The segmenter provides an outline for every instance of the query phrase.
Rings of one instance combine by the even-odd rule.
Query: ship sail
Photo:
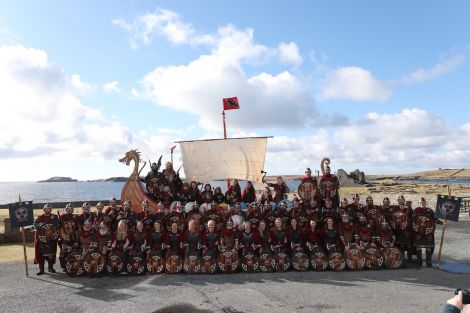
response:
[[[187,180],[192,180],[200,182],[208,182],[216,180],[224,180],[228,178],[261,182],[262,176],[261,172],[264,168],[267,140],[268,137],[246,137],[242,138],[214,139],[189,141],[179,141],[182,155],[183,168]]]

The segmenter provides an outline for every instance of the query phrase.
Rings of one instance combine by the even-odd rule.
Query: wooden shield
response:
[[[271,272],[274,270],[275,266],[276,265],[275,260],[271,253],[270,253],[267,251],[262,251],[260,254],[258,261],[259,270],[262,272]]]
[[[66,273],[71,277],[78,277],[84,274],[84,270],[83,265],[84,259],[83,255],[79,252],[70,252],[66,260],[66,264],[65,269]]]
[[[201,264],[201,272],[207,274],[212,274],[216,272],[217,268],[217,262],[215,258],[210,255],[205,255],[202,257]]]
[[[147,258],[147,270],[149,274],[160,274],[163,273],[165,261],[164,263],[164,258],[159,255],[155,255],[149,254]]]
[[[434,232],[435,228],[435,221],[426,216],[415,216],[413,220],[413,230],[417,233],[424,235],[428,235]]]
[[[367,268],[371,270],[376,270],[380,269],[383,265],[384,263],[384,259],[383,255],[379,249],[374,247],[370,247],[366,249],[365,249],[364,253],[366,260],[366,264],[365,262],[366,268]]]
[[[330,268],[335,271],[341,271],[345,269],[346,265],[345,259],[342,253],[338,252],[330,252],[329,256],[328,257],[328,263]]]
[[[178,254],[174,252],[170,253],[169,253],[166,259],[165,264],[165,268],[167,273],[169,273],[173,274],[181,272],[183,268],[183,258]]]
[[[281,272],[287,271],[289,269],[290,265],[290,259],[288,255],[286,253],[282,252],[278,252],[274,254],[275,263],[275,267],[276,271]]]
[[[124,264],[121,251],[112,251],[108,257],[107,262],[106,269],[109,274],[114,275],[118,274],[119,273],[123,271],[124,265]]]
[[[128,273],[132,274],[133,275],[141,275],[145,273],[145,261],[141,254],[137,254],[139,255],[134,255],[130,257],[127,266]]]
[[[84,260],[83,266],[85,271],[88,275],[93,277],[98,275],[104,272],[106,267],[106,256],[102,254],[95,251],[90,251],[85,255]]]
[[[298,188],[298,193],[301,198],[305,201],[310,201],[315,195],[317,190],[317,186],[315,186],[312,182],[308,182],[308,181],[300,184]]]
[[[243,253],[243,256],[241,262],[241,266],[244,272],[256,272],[258,269],[258,259],[255,254],[250,251],[246,253]]]
[[[187,253],[184,260],[184,270],[186,273],[193,274],[199,273],[201,270],[201,261],[197,254],[193,253]]]
[[[346,260],[346,264],[349,270],[358,271],[363,270],[365,266],[366,261],[365,257],[362,252],[362,250],[355,248],[350,248],[345,254]]]
[[[239,259],[237,253],[232,251],[233,250],[227,250],[219,253],[218,260],[218,266],[221,271],[225,273],[232,273],[236,271],[238,267],[239,263]]]
[[[402,267],[403,266],[404,258],[403,252],[399,248],[395,247],[388,247],[383,249],[383,253],[386,267],[389,269],[397,269]]]
[[[309,267],[310,262],[308,256],[301,247],[296,247],[292,253],[292,259],[291,257],[292,267],[297,271],[307,271]]]
[[[396,230],[401,231],[405,230],[407,228],[409,221],[408,222],[408,217],[405,213],[398,211],[394,212],[393,213],[391,219],[391,225],[392,229]]]
[[[311,253],[309,257],[310,258],[310,262],[314,271],[323,271],[327,269],[329,264],[327,255],[324,253],[320,251],[316,251],[316,252]]]

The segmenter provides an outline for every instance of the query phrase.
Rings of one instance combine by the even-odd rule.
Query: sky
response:
[[[306,168],[319,169],[321,158],[330,157],[333,171],[342,168],[349,172],[358,168],[369,174],[394,174],[436,169],[470,167],[470,3],[466,1],[177,1],[19,1],[0,3],[0,181],[34,181],[55,176],[69,176],[81,180],[130,175],[131,169],[116,161],[133,147],[141,151],[143,159],[155,161],[160,155],[168,162],[174,141],[222,137],[222,98],[238,96],[240,109],[226,112],[228,136],[269,136],[265,168],[269,175],[302,174]],[[174,154],[175,168],[182,162],[178,146]]]

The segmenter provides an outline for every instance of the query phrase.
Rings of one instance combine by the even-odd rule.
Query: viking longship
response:
[[[261,183],[265,160],[267,141],[268,137],[245,137],[241,138],[213,139],[185,141],[178,141],[182,155],[183,170],[187,181],[206,182],[229,179],[250,180],[254,182]],[[122,190],[121,197],[121,201],[130,200],[132,204],[132,209],[136,212],[141,211],[140,203],[145,199],[149,202],[150,206],[155,206],[158,204],[149,195],[139,177],[139,169],[142,162],[140,154],[137,150],[130,150],[119,161],[127,165],[133,161],[134,165],[133,169]]]

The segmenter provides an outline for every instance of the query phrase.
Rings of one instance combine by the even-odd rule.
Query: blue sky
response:
[[[444,167],[468,167],[470,94],[469,82],[470,4],[466,1],[382,1],[303,1],[274,3],[270,1],[82,1],[78,2],[48,1],[0,2],[0,82],[9,92],[0,96],[0,113],[11,121],[0,127],[1,181],[42,179],[54,175],[72,176],[81,179],[125,175],[129,170],[114,162],[127,148],[136,147],[153,157],[162,153],[168,158],[168,150],[174,140],[219,137],[222,133],[219,113],[222,97],[239,96],[241,110],[226,113],[231,135],[274,135],[268,144],[268,158],[272,174],[301,174],[306,166],[317,168],[321,157],[326,155],[332,159],[332,168],[363,169],[370,173],[395,173]],[[30,125],[30,131],[19,131],[14,127],[17,123]],[[40,120],[47,110],[48,122]]]

